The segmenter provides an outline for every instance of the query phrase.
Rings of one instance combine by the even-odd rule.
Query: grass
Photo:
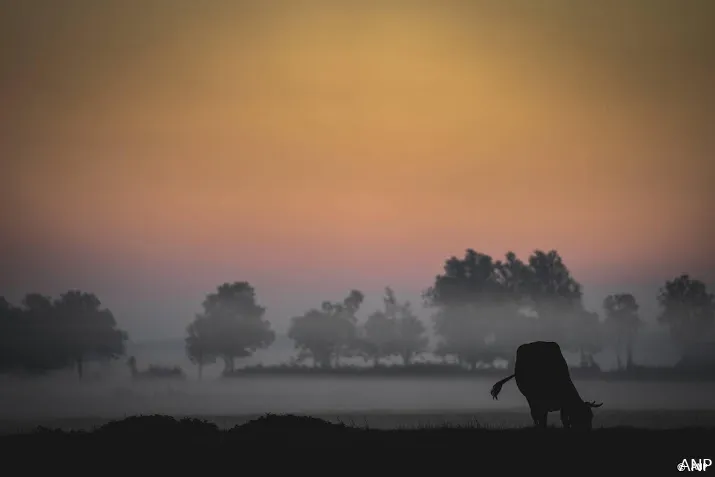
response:
[[[629,427],[597,428],[589,432],[571,431],[556,427],[547,429],[521,428],[503,428],[474,421],[458,425],[429,425],[387,430],[370,428],[363,422],[331,422],[309,416],[266,414],[230,429],[220,429],[215,423],[196,418],[178,418],[162,415],[133,416],[84,431],[65,431],[41,427],[29,433],[0,437],[0,448],[5,456],[47,452],[58,453],[66,459],[80,455],[86,458],[118,459],[134,465],[187,465],[228,460],[239,466],[254,465],[298,465],[294,455],[310,460],[314,469],[325,467],[333,469],[366,465],[369,460],[375,472],[392,462],[418,468],[440,464],[442,471],[462,460],[475,469],[497,471],[509,475],[516,470],[520,472],[549,469],[575,476],[595,470],[655,472],[661,475],[677,472],[676,466],[685,458],[715,458],[715,428],[692,428],[649,430]]]

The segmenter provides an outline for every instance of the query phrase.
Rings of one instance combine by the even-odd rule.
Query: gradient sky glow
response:
[[[206,293],[225,280],[251,280],[279,330],[291,316],[326,299],[339,299],[353,286],[375,294],[388,284],[405,297],[415,297],[441,270],[443,260],[470,247],[500,257],[509,249],[525,259],[534,248],[558,249],[595,304],[616,286],[645,291],[637,298],[651,301],[663,280],[684,272],[715,282],[715,28],[715,2],[687,1],[336,2],[102,1],[0,1],[0,220],[0,293],[16,301],[28,290],[54,295],[74,287],[96,292],[130,333],[143,336],[180,335]]]

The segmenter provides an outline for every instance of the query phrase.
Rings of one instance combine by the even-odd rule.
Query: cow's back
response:
[[[556,342],[542,341],[537,341],[521,345],[517,350],[515,366],[516,383],[520,390],[527,398],[547,398],[557,393],[564,385],[570,381],[568,366],[559,346]]]

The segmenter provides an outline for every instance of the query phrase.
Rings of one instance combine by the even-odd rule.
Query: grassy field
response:
[[[488,471],[507,474],[548,470],[571,475],[592,475],[593,471],[634,471],[668,475],[677,471],[677,465],[684,459],[714,459],[715,427],[684,427],[676,429],[643,429],[621,426],[582,432],[553,428],[544,430],[527,427],[507,428],[476,423],[422,425],[407,429],[374,429],[358,423],[336,423],[310,416],[265,414],[230,428],[221,428],[214,422],[192,418],[179,419],[161,415],[132,417],[107,423],[91,430],[65,431],[41,428],[33,432],[0,437],[0,448],[5,456],[18,456],[28,452],[51,452],[64,457],[52,461],[55,470],[80,455],[87,459],[114,459],[135,466],[161,466],[164,470],[177,466],[204,465],[207,460],[226,459],[238,462],[244,471],[246,465],[261,465],[263,470],[277,471],[286,467],[296,472],[311,461],[311,473],[317,469],[344,470],[358,468],[387,471],[385,466],[395,463],[401,466],[400,470],[433,466],[445,473]]]
[[[433,410],[421,412],[411,411],[379,410],[364,412],[351,411],[343,412],[291,413],[295,415],[308,415],[331,423],[370,428],[376,430],[419,429],[424,427],[447,426],[453,427],[476,426],[505,429],[528,427],[532,422],[527,408],[513,408],[504,410]],[[656,430],[698,427],[715,428],[715,410],[607,410],[599,409],[594,419],[594,428],[608,428],[625,427]],[[0,435],[30,432],[38,427],[43,427],[68,431],[76,430],[89,431],[111,422],[112,418],[92,417],[37,419],[0,419]],[[227,430],[259,418],[262,414],[212,415],[188,414],[190,415],[175,415],[178,419],[185,418],[198,419],[216,425],[218,429]],[[549,413],[549,424],[557,428],[561,425],[558,413]]]

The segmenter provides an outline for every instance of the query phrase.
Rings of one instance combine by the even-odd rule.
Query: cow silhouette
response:
[[[569,369],[560,347],[556,342],[537,341],[520,345],[517,350],[513,374],[497,382],[491,389],[492,398],[497,400],[503,384],[515,377],[518,389],[527,400],[535,426],[546,428],[548,412],[559,411],[564,428],[591,430],[593,415],[592,408],[600,407],[604,403],[586,402],[581,398],[570,376]]]

